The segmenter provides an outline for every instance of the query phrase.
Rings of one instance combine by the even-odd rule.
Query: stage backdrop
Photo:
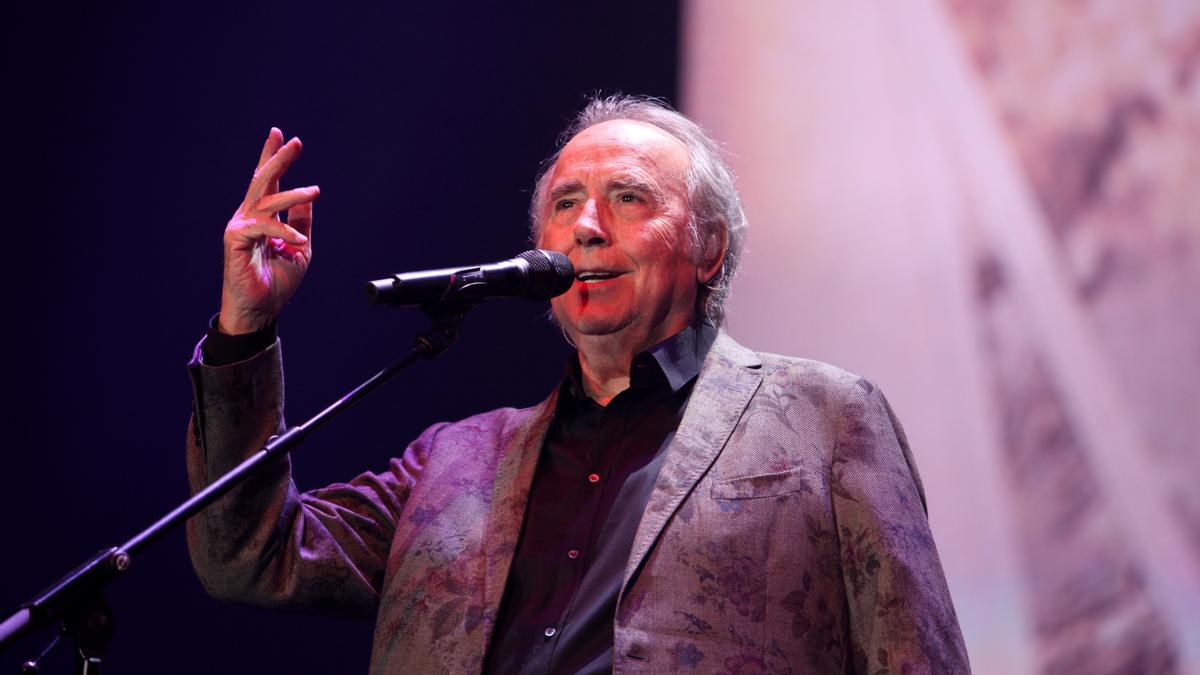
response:
[[[748,254],[732,298],[730,332],[756,348],[826,360],[871,377],[888,393],[909,432],[928,492],[932,523],[976,673],[1200,673],[1200,307],[1200,6],[1189,2],[805,2],[692,1],[686,6],[682,88],[685,108],[731,149],[751,223]]]
[[[305,151],[283,180],[286,188],[319,183],[312,268],[279,322],[287,373],[288,421],[298,423],[407,350],[426,322],[418,310],[370,307],[361,290],[366,280],[401,271],[501,260],[529,248],[526,211],[537,167],[589,92],[621,90],[675,98],[677,4],[606,0],[602,9],[590,3],[346,3],[246,0],[238,3],[22,3],[8,6],[0,27],[3,62],[3,221],[4,357],[0,412],[0,613],[3,617],[98,549],[121,543],[187,496],[183,451],[192,390],[184,367],[220,300],[222,229],[242,197],[269,127],[302,137]],[[119,621],[106,672],[131,674],[365,673],[369,660],[373,624],[325,616],[293,615],[228,604],[207,597],[192,571],[181,530],[135,558],[130,573],[108,591]],[[560,380],[569,350],[541,303],[495,301],[481,306],[464,322],[458,343],[435,362],[417,365],[312,435],[295,457],[295,479],[304,490],[350,479],[364,470],[380,470],[428,425],[503,406],[528,406],[542,399]],[[43,629],[0,655],[0,673],[13,673],[48,642],[53,631]],[[61,648],[45,661],[44,673],[70,673],[68,654]]]

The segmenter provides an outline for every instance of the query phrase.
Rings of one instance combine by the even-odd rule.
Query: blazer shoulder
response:
[[[878,388],[870,380],[855,373],[825,362],[811,359],[751,350],[738,343],[722,330],[714,345],[713,352],[724,361],[758,370],[762,373],[764,386],[768,389],[802,389],[810,399],[815,396],[825,399],[847,400],[871,395]]]
[[[868,379],[855,373],[831,364],[812,359],[769,353],[757,352],[763,364],[764,379],[775,386],[800,386],[819,389],[843,396],[853,393],[856,388],[865,393],[870,393],[877,387]]]

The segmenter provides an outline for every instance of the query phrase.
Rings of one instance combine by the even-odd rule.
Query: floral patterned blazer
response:
[[[614,621],[614,669],[621,672],[968,673],[967,655],[927,520],[923,489],[902,429],[881,392],[868,381],[822,363],[752,352],[720,333],[703,366],[637,531]],[[555,407],[555,395],[531,409],[502,409],[429,428],[383,471],[301,494],[290,479],[290,460],[281,460],[188,522],[188,542],[196,572],[213,597],[263,606],[345,614],[376,619],[372,673],[477,672],[482,666],[518,538],[537,459]],[[188,436],[188,473],[193,490],[202,487],[259,447],[282,426],[283,390],[279,343],[252,359],[220,368],[202,365],[198,347],[191,368],[196,404]]]

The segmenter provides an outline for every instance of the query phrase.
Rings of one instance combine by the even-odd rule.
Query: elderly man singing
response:
[[[928,524],[922,486],[901,425],[878,389],[866,380],[823,363],[750,351],[721,331],[722,308],[741,248],[746,217],[716,145],[695,123],[654,100],[615,96],[590,102],[564,135],[567,140],[538,180],[530,215],[537,246],[568,255],[578,275],[570,290],[552,301],[554,317],[576,350],[564,379],[534,408],[497,410],[428,428],[381,472],[300,494],[283,460],[189,522],[188,540],[196,571],[212,595],[233,601],[376,618],[372,672],[606,673],[611,672],[964,673],[970,667]],[[282,421],[282,365],[273,320],[295,291],[310,261],[313,187],[279,191],[279,181],[301,147],[272,129],[246,197],[225,231],[225,267],[221,311],[190,365],[197,398],[187,456],[192,489],[202,488],[278,432]]]

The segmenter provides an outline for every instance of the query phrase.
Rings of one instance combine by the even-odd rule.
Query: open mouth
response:
[[[577,279],[586,284],[593,283],[597,283],[615,278],[621,274],[619,272],[599,271],[585,271],[577,273]]]

